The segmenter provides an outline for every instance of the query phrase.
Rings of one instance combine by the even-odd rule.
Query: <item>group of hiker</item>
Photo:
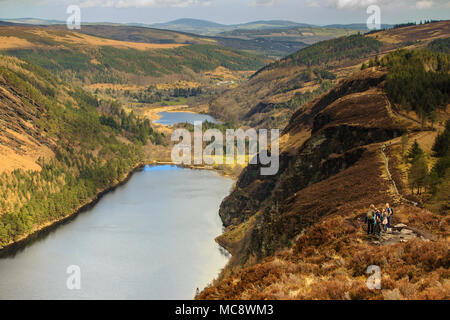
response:
[[[388,202],[386,205],[381,211],[372,204],[369,209],[365,218],[365,222],[368,228],[367,231],[368,235],[375,234],[379,237],[381,237],[381,232],[387,232],[391,227],[391,222],[394,211],[390,206]]]

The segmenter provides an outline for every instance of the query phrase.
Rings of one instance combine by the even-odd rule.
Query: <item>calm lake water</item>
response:
[[[213,123],[217,123],[217,120],[212,117],[213,116],[202,114],[198,114],[187,112],[168,112],[164,111],[159,113],[161,116],[161,118],[153,122],[168,126],[169,125],[173,125],[179,123],[186,123],[194,124],[194,121],[203,121],[201,122],[207,121]]]
[[[0,299],[192,299],[197,287],[201,289],[215,278],[228,260],[227,254],[215,243],[214,238],[222,233],[222,224],[218,215],[219,204],[229,193],[233,181],[212,172],[166,166],[147,167],[134,174],[129,182],[104,196],[94,207],[80,214],[73,219],[40,236],[14,253],[0,259]],[[66,283],[68,278],[67,269],[71,265],[79,266],[81,273],[81,290],[68,290]]]

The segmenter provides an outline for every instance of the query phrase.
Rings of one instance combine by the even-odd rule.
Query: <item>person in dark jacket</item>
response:
[[[365,222],[367,225],[367,234],[373,234],[374,230],[375,214],[375,206],[372,204],[369,209],[365,218]]]
[[[381,233],[382,227],[381,228],[382,220],[382,215],[380,211],[381,210],[375,209],[375,215],[374,220],[375,218],[374,232],[378,237],[379,238],[381,237]]]

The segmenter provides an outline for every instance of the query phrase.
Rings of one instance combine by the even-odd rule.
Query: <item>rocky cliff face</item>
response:
[[[360,72],[342,81],[332,90],[295,113],[283,133],[280,160],[280,169],[276,176],[259,176],[259,165],[251,165],[246,168],[237,182],[235,190],[222,203],[220,213],[224,223],[231,231],[218,238],[220,242],[245,259],[251,256],[266,256],[287,245],[305,228],[319,221],[325,216],[338,212],[340,207],[356,201],[361,198],[357,194],[367,196],[367,202],[388,187],[370,167],[378,168],[377,149],[380,143],[399,137],[407,130],[408,124],[399,120],[390,109],[390,105],[382,89],[386,74],[382,71],[370,69]],[[242,224],[247,224],[247,232],[236,239],[233,233]],[[303,133],[304,142],[295,147],[285,147]],[[367,170],[367,174],[363,173],[349,177],[350,172]],[[374,185],[359,180],[366,178],[375,181]],[[316,196],[306,195],[313,191]],[[368,204],[358,203],[362,207]]]

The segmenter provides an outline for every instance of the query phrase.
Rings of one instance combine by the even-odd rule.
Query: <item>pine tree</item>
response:
[[[408,152],[407,157],[410,162],[412,162],[418,157],[422,156],[424,153],[416,139]]]
[[[412,192],[414,192],[414,188],[417,188],[417,193],[419,196],[422,192],[422,188],[425,187],[428,181],[428,167],[424,153],[415,157],[413,161],[410,169],[408,175],[408,180],[410,184]]]
[[[402,135],[401,140],[401,145],[402,159],[404,159],[406,153],[406,149],[408,144],[409,139],[408,137],[408,133],[407,135],[406,133]]]
[[[450,153],[450,120],[447,120],[444,132],[438,135],[436,139],[432,149],[436,154],[436,156],[440,157],[444,157],[446,155]]]

